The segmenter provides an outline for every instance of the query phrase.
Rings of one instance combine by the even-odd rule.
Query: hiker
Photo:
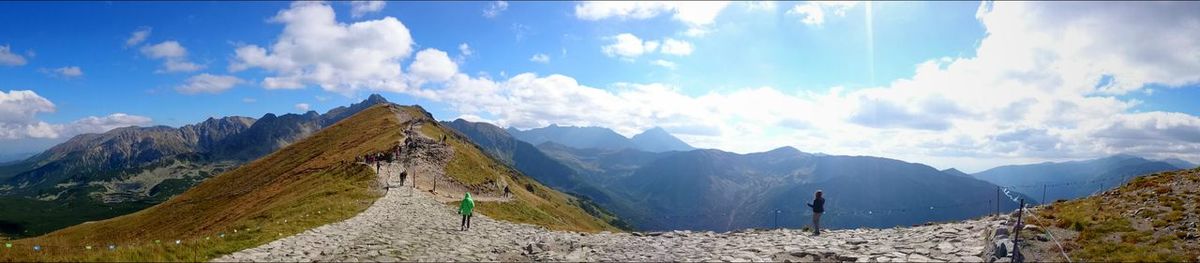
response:
[[[815,198],[812,203],[806,203],[813,211],[813,219],[812,217],[814,231],[814,235],[820,235],[819,226],[820,218],[824,210],[825,199],[822,196],[822,191],[818,189],[815,193]]]
[[[510,198],[511,197],[511,193],[510,189],[508,185],[505,185],[504,189],[504,195],[506,198]]]
[[[465,231],[469,229],[470,225],[470,220],[474,206],[474,203],[469,192],[464,194],[465,195],[460,204],[459,214],[462,215],[461,231]]]
[[[403,186],[405,182],[407,175],[407,170],[400,172],[400,185]]]

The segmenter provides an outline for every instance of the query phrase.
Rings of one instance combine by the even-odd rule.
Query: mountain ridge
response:
[[[548,142],[552,142],[575,148],[585,149],[592,148],[617,150],[615,149],[635,149],[653,152],[687,151],[696,149],[659,127],[654,127],[628,138],[608,128],[589,126],[585,127],[567,126],[560,126],[555,123],[545,127],[526,130],[521,130],[511,127],[504,129],[507,133],[516,138],[534,145],[538,145]]]
[[[111,206],[134,203],[134,209],[146,208],[150,204],[164,201],[213,175],[221,173],[282,148],[325,127],[375,105],[389,103],[382,96],[375,94],[358,103],[332,109],[322,115],[312,111],[301,114],[290,113],[281,115],[267,113],[257,119],[243,116],[211,117],[199,122],[175,128],[161,125],[145,127],[134,126],[117,128],[103,133],[81,134],[27,159],[0,167],[0,206],[30,206],[60,207],[64,210],[51,209],[43,215],[54,220],[20,216],[13,214],[0,214],[0,224],[22,225],[21,234],[34,234],[67,226],[85,221],[98,220],[121,214]],[[115,212],[84,215],[73,214],[72,209],[102,211],[111,210]]]

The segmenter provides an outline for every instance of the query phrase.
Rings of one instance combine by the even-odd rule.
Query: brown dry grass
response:
[[[400,140],[399,124],[392,110],[385,106],[376,106],[350,117],[307,138],[232,171],[214,177],[168,201],[136,213],[102,221],[82,224],[37,237],[13,241],[13,249],[0,248],[0,261],[202,261],[224,254],[255,246],[314,227],[346,219],[362,211],[378,196],[376,176],[367,167],[353,164],[354,157],[370,152],[386,150]],[[31,249],[35,244],[45,248],[39,252]],[[106,248],[113,243],[119,247],[111,252]],[[175,245],[174,240],[182,240],[182,245]]]
[[[1077,200],[1055,203],[1046,207],[1038,213],[1040,217],[1031,217],[1028,223],[1051,227],[1057,236],[1070,238],[1060,239],[1067,253],[1075,260],[1110,262],[1139,262],[1192,261],[1200,258],[1200,241],[1183,239],[1187,234],[1185,215],[1195,215],[1200,212],[1195,208],[1200,199],[1192,190],[1200,186],[1200,169],[1156,173],[1138,177],[1123,186],[1103,194]],[[1034,246],[1055,246],[1049,242],[1033,242]],[[1055,255],[1041,260],[1062,260],[1061,256]],[[1053,250],[1057,254],[1057,246]]]

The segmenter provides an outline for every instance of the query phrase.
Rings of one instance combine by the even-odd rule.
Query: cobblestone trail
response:
[[[537,226],[494,220],[476,213],[470,231],[459,231],[460,218],[455,208],[439,202],[429,193],[406,187],[398,187],[398,174],[404,168],[399,165],[385,165],[380,178],[387,178],[392,189],[364,212],[348,220],[319,227],[254,248],[243,250],[214,260],[224,262],[235,261],[302,262],[321,261],[584,261],[877,261],[921,261],[981,262],[990,230],[1001,223],[997,218],[906,228],[831,230],[816,236],[797,230],[751,230],[723,233],[680,231],[648,233],[582,233],[547,230]]]

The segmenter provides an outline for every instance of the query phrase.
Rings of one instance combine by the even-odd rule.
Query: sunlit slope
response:
[[[506,202],[477,202],[477,209],[482,213],[493,218],[515,222],[539,225],[552,229],[582,231],[615,231],[619,230],[608,223],[612,216],[590,203],[554,190],[488,156],[482,149],[470,142],[468,138],[429,118],[430,122],[422,123],[420,132],[432,138],[440,139],[442,135],[447,135],[447,142],[454,150],[454,155],[445,169],[447,177],[453,178],[467,189],[474,189],[474,194],[499,195],[501,190],[490,186],[489,182],[505,180],[513,193],[513,200]],[[405,108],[415,116],[428,116],[418,108]]]
[[[265,243],[274,239],[321,225],[346,219],[364,210],[381,192],[374,173],[365,166],[353,164],[355,156],[388,149],[402,140],[395,106],[378,105],[328,127],[309,137],[232,171],[214,177],[168,201],[139,212],[107,220],[74,226],[38,237],[14,241],[14,248],[0,252],[0,261],[37,261],[118,260],[155,261],[170,260],[197,261]],[[42,251],[34,251],[35,244],[42,247]],[[118,246],[113,250],[107,249],[110,244]],[[174,240],[182,240],[178,246]]]
[[[1115,189],[1080,199],[1053,203],[1043,208],[1035,210],[1026,222],[1050,229],[1057,240],[1061,242],[1064,252],[1076,261],[1131,262],[1200,261],[1200,230],[1196,229],[1200,221],[1200,175],[1200,169],[1163,172],[1140,176]],[[1032,261],[1065,261],[1057,245],[1047,235],[1037,238],[1043,232],[1027,230],[1021,233],[1022,237],[1035,237],[1027,254]]]

